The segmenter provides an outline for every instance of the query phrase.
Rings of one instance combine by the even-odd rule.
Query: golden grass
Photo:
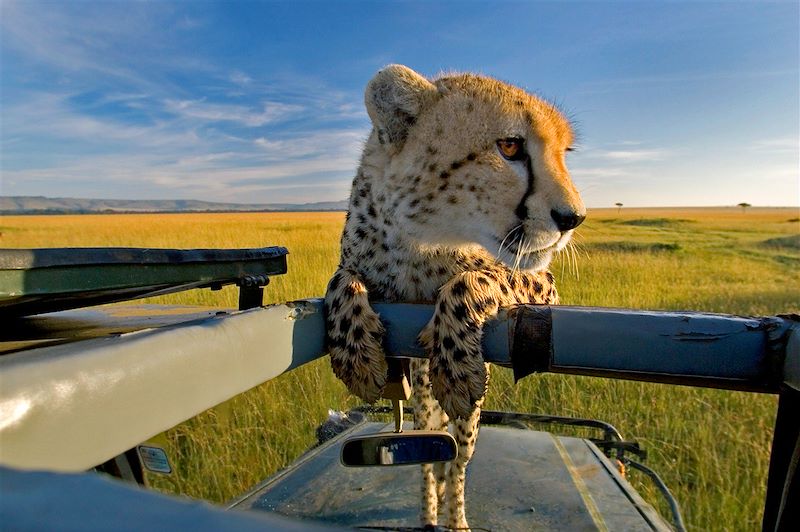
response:
[[[272,303],[315,296],[323,293],[328,279],[334,273],[338,260],[338,244],[344,217],[343,212],[293,213],[135,214],[103,215],[5,216],[0,221],[0,247],[143,247],[189,249],[194,248],[241,248],[279,245],[289,248],[288,264],[291,275],[274,277],[265,295],[265,303]],[[229,287],[219,292],[195,291],[149,300],[151,302],[210,305],[235,308],[237,302],[236,289]]]
[[[593,210],[576,236],[574,252],[563,254],[553,265],[564,304],[695,310],[754,315],[800,312],[800,251],[795,240],[800,231],[797,209],[622,209]],[[639,440],[650,452],[649,465],[659,472],[678,497],[691,530],[753,530],[760,524],[776,401],[773,396],[548,374],[529,378],[514,386],[509,370],[496,369],[487,402],[489,408],[593,417],[613,422],[627,438]],[[330,408],[345,409],[358,403],[334,377],[324,359],[268,382],[167,432],[163,437],[177,470],[173,476],[152,478],[156,487],[214,501],[225,501],[291,461],[314,441],[314,429]],[[0,221],[0,247],[119,246],[156,247],[254,247],[280,244],[290,249],[289,274],[273,279],[265,294],[268,303],[321,295],[338,261],[338,241],[344,213],[237,213],[231,214],[91,215],[69,216],[5,216]],[[194,291],[156,299],[160,302],[234,307],[235,289],[217,291]],[[632,473],[631,478],[649,500],[659,502],[657,493]]]

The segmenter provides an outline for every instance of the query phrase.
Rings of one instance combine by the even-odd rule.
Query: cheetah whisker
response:
[[[573,237],[570,243],[573,247],[573,251],[575,255],[576,267],[577,269],[577,263],[581,256],[587,259],[590,257],[589,251],[583,244],[580,240],[580,234],[576,233]]]
[[[574,269],[574,259],[571,247],[571,243],[569,243],[558,253],[564,255],[564,260],[562,263],[562,276],[564,272],[565,267],[568,273],[573,273]]]
[[[519,268],[523,255],[529,253],[529,243],[524,235],[520,235],[520,241],[517,247],[514,264],[512,269],[515,273],[521,269]]]
[[[579,264],[578,260],[577,251],[577,247],[571,240],[567,248],[569,255],[571,259],[571,263],[574,269],[574,273],[577,280],[580,280]]]
[[[520,254],[522,248],[521,244],[522,244],[521,240],[525,237],[521,237],[520,234],[515,234],[514,238],[512,242],[516,248],[514,254],[514,260],[511,268],[512,272],[517,272],[519,268]]]
[[[509,237],[519,229],[522,227],[522,224],[520,223],[507,232],[505,236],[500,243],[496,256],[498,257],[502,255],[505,244]],[[499,262],[498,258],[495,262]],[[517,236],[515,233],[515,239]]]

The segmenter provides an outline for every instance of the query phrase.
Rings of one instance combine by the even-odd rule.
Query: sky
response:
[[[0,0],[0,193],[5,196],[27,195],[119,199],[187,199],[247,203],[290,203],[345,200],[370,126],[363,104],[363,88],[377,70],[390,63],[405,64],[426,76],[469,70],[507,81],[556,103],[573,121],[579,139],[567,163],[588,207],[636,206],[799,205],[800,127],[800,2],[783,2],[605,2],[437,1],[243,2],[161,1],[47,2]]]

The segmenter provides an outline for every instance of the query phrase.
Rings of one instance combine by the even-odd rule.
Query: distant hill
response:
[[[65,198],[50,198],[39,196],[9,196],[0,198],[0,214],[119,213],[174,212],[207,212],[284,211],[347,211],[347,200],[296,204],[273,203],[259,204],[248,204],[209,202],[194,200],[128,200]]]

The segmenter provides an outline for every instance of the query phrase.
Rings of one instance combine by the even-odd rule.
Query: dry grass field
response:
[[[797,209],[720,208],[716,209],[594,209],[575,237],[575,246],[552,265],[564,304],[692,310],[751,315],[800,312],[800,223]],[[530,377],[515,386],[508,370],[496,369],[486,405],[490,408],[599,418],[615,424],[627,438],[638,440],[649,452],[648,464],[661,474],[678,498],[690,530],[750,530],[759,529],[776,402],[772,396],[571,376],[547,375]],[[172,476],[151,478],[156,487],[222,503],[290,462],[314,441],[314,427],[326,417],[328,408],[345,409],[358,403],[333,376],[324,359],[266,383],[159,436],[159,441],[168,448],[177,471]],[[280,244],[290,249],[289,274],[273,280],[267,290],[267,303],[320,296],[338,261],[338,240],[344,213],[239,213],[233,214],[89,215],[69,216],[6,216],[0,219],[0,247],[121,246],[162,247],[254,247]],[[227,288],[219,292],[197,291],[158,298],[158,302],[235,307],[236,291]],[[656,491],[630,474],[647,498],[659,505]]]

